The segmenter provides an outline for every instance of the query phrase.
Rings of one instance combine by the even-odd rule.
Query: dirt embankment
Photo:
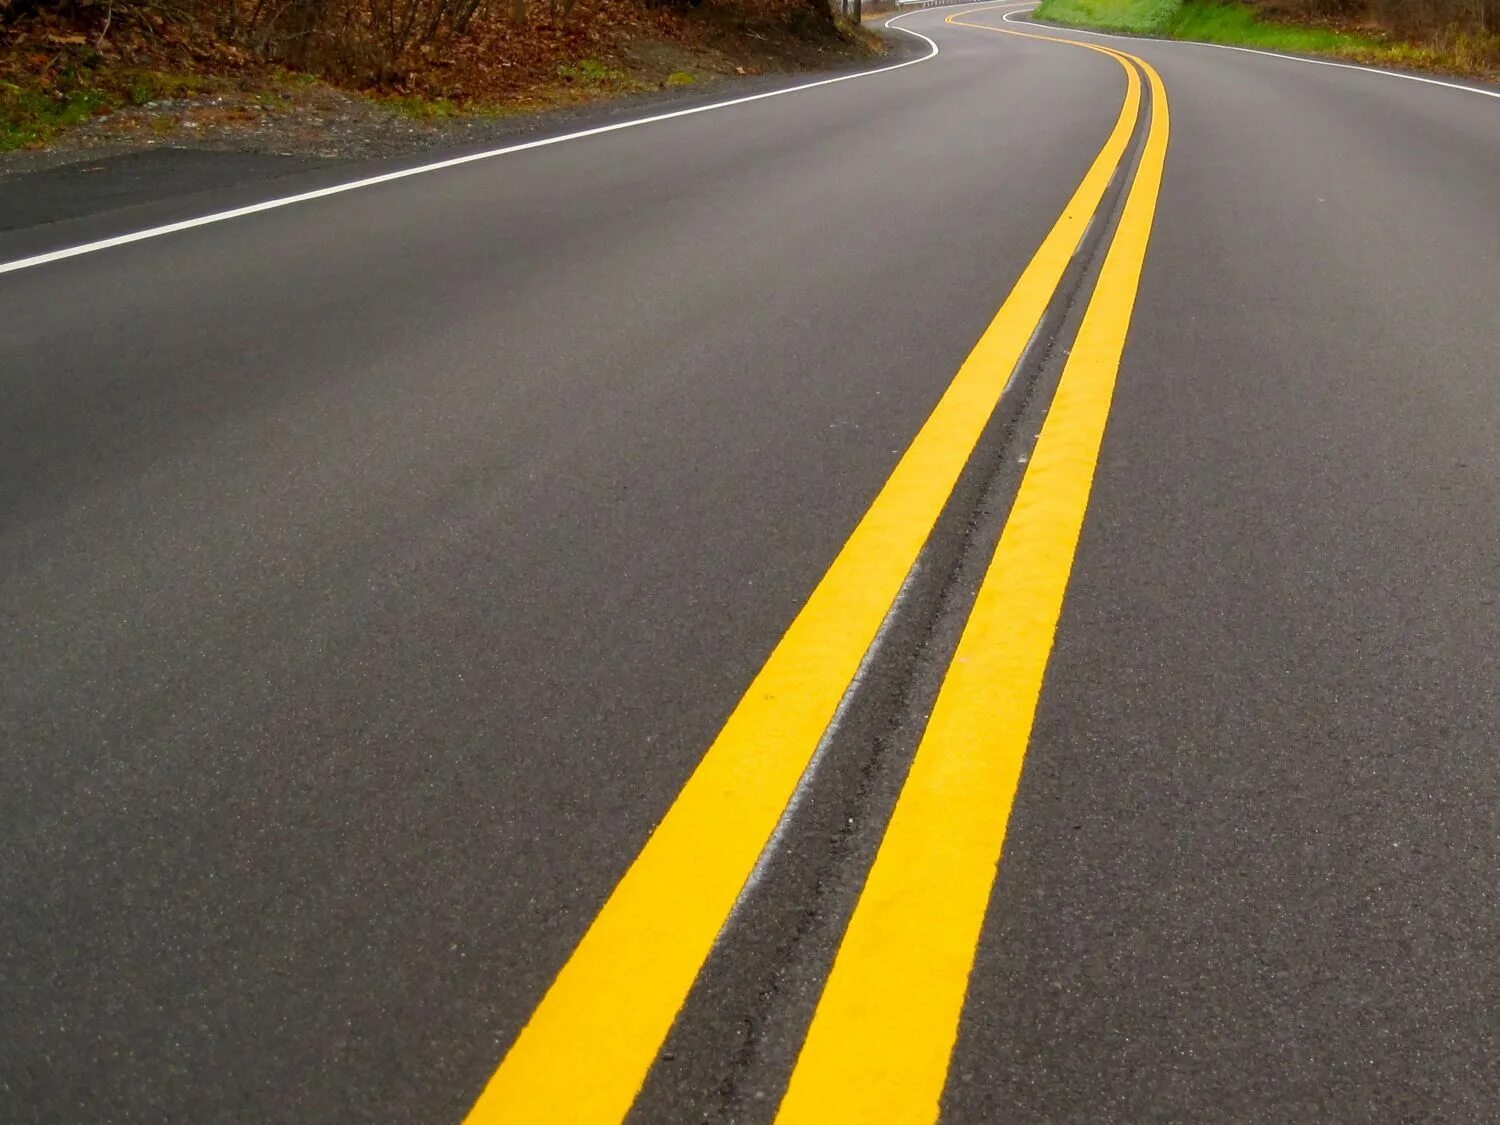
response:
[[[329,157],[384,155],[483,136],[523,113],[666,89],[689,91],[733,77],[823,67],[867,59],[881,50],[878,38],[834,16],[823,0],[714,0],[667,4],[636,0],[297,0],[0,0],[0,172],[58,162],[72,152],[184,146]],[[319,15],[299,34],[286,13]]]

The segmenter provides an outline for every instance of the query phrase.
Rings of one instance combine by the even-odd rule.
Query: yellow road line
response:
[[[778,1116],[783,1125],[936,1120],[974,958],[1093,480],[1155,213],[1168,139],[1168,108],[1160,77],[1146,63],[1136,60],[1150,78],[1154,106],[1143,156],[1095,290],[1010,514],[867,881],[841,945]]]
[[[712,946],[948,497],[1057,286],[1128,144],[1139,113],[1140,85],[1132,72],[1124,104],[1112,133],[1044,242],[831,566],[756,677],[698,766],[561,971],[466,1119],[469,1125],[523,1121],[612,1121],[624,1117]]]

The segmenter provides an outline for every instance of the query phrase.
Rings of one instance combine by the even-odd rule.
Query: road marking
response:
[[[470,1125],[531,1120],[618,1121],[627,1113],[691,986],[760,857],[960,475],[1103,198],[1140,116],[1140,85],[1131,72],[1123,105],[1111,134],[1050,232],[829,569],[766,662],[648,842],[615,889],[466,1118]]]
[[[1062,25],[1041,24],[1032,26],[1046,26],[1073,33],[1102,38],[1183,46],[1205,47],[1260,55],[1306,64],[1358,71],[1374,75],[1401,79],[1500,99],[1500,91],[1365,65],[1310,58],[1261,49],[1187,39],[1166,39],[1143,36],[1113,34]],[[1025,15],[1035,11],[1034,7],[1001,16],[1006,23],[1015,23],[1011,15]]]
[[[0,275],[231,220],[451,168],[595,136],[686,117],[840,83],[885,74],[932,60],[941,52],[935,41],[919,32],[896,25],[895,21],[918,13],[906,13],[887,21],[886,25],[925,41],[930,49],[927,55],[892,65],[714,103],[645,117],[452,158],[167,224],[0,263]]]
[[[1156,209],[1168,137],[1168,107],[1160,78],[1148,65],[1136,59],[1151,81],[1153,108],[1143,156],[1059,386],[897,804],[838,953],[779,1112],[778,1123],[912,1122],[936,1120],[972,968],[1096,466]]]

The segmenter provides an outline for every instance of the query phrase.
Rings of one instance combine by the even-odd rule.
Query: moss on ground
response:
[[[219,88],[223,84],[200,75],[134,68],[99,68],[86,60],[68,62],[55,69],[41,69],[34,75],[0,78],[0,151],[43,145],[66,129],[84,123],[92,117],[126,106],[144,105],[155,100],[204,94]]]

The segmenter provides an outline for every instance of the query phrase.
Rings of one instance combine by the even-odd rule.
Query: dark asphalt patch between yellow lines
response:
[[[1152,86],[1152,111],[1143,154],[1078,335],[1013,507],[827,984],[780,1112],[784,1122],[935,1119],[969,976],[1097,462],[1156,207],[1168,136],[1166,91],[1148,63],[1106,47],[948,19],[949,24],[1062,43],[1111,55],[1127,70],[1127,93],[1114,129],[1048,235],[858,525],[557,977],[470,1112],[468,1125],[523,1121],[619,1121],[628,1112],[662,1044],[984,430],[1128,149],[1142,109],[1140,69]]]

